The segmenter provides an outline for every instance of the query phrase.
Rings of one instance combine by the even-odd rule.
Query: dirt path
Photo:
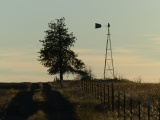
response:
[[[36,83],[34,83],[29,91],[20,91],[12,101],[9,105],[6,111],[6,114],[4,120],[77,120],[77,116],[76,116],[74,108],[72,104],[57,91],[55,91],[51,90],[51,86],[47,83],[40,84]]]

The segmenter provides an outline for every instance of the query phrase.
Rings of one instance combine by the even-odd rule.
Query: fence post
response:
[[[87,80],[85,80],[85,85],[86,83],[85,87],[86,85],[86,93],[87,91]]]
[[[141,105],[140,100],[140,96],[138,96],[138,114],[139,120],[141,119],[141,110],[140,112],[141,108],[140,110]]]
[[[104,84],[103,91],[103,95],[104,99],[103,97],[104,101],[104,107],[105,105],[105,98],[106,100],[105,93],[105,82]]]
[[[89,94],[91,91],[91,82],[92,81],[88,80],[89,84],[88,83],[89,87]]]
[[[103,103],[103,92],[102,85],[102,81],[100,84],[101,93],[100,91],[101,101],[101,106]]]
[[[96,80],[94,85],[95,91],[95,98],[97,98],[97,91],[96,84]]]
[[[160,120],[160,108],[158,108],[159,116],[159,120]]]
[[[99,83],[97,83],[97,88],[98,86],[97,91],[97,99],[99,99]]]
[[[98,83],[98,90],[99,88],[98,92],[99,90],[98,95],[98,99],[100,99],[100,94],[101,96],[100,91],[101,93],[100,83]]]
[[[126,120],[126,94],[124,89],[124,120]]]
[[[81,81],[81,89],[83,89],[83,80],[79,80]]]
[[[133,105],[132,100],[132,95],[130,95],[130,120],[132,120],[132,103]]]
[[[89,85],[89,80],[87,80],[87,82],[88,92],[89,94],[89,88],[90,90]]]
[[[87,93],[87,81],[85,79],[85,90]]]
[[[120,89],[118,89],[118,117],[120,117]]]
[[[89,80],[87,80],[87,93],[89,93]]]
[[[92,79],[92,97],[93,95],[93,83],[94,81]]]
[[[158,99],[158,108],[159,116],[159,120],[160,120],[160,96]]]
[[[114,85],[112,81],[112,110],[114,113]]]
[[[90,80],[90,93],[92,93],[92,80]]]
[[[148,120],[150,120],[150,99],[148,99]]]
[[[108,82],[108,109],[110,109],[110,87]]]

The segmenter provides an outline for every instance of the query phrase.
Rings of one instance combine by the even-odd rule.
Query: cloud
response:
[[[155,34],[149,35],[150,34],[146,35],[142,35],[145,37],[148,37],[149,39],[150,40],[155,42],[156,43],[160,43],[160,35],[153,35]]]
[[[133,53],[136,53],[132,51],[127,49],[117,49],[116,51],[115,49],[113,56],[113,60],[115,71],[116,71],[120,72],[117,74],[122,74],[127,78],[133,80],[137,77],[140,76],[144,77],[143,78],[143,82],[149,82],[153,80],[157,82],[160,77],[159,75],[160,71],[160,62],[155,60],[155,61],[150,59],[146,59],[146,57],[142,56],[140,56]],[[105,57],[104,55],[95,55],[91,54],[86,55],[82,54],[79,54],[79,58],[80,58],[86,63],[84,64],[90,65],[93,69],[93,71],[97,77],[98,78],[103,78],[104,65]],[[94,52],[94,50],[89,50],[90,52]],[[81,50],[84,51],[85,53],[85,50]],[[116,52],[117,54],[114,53]]]
[[[100,53],[100,55],[105,53],[105,50],[98,49],[100,50],[94,49],[73,49],[75,53],[86,55],[89,55],[94,54],[99,55]]]
[[[5,50],[0,52],[0,73],[0,80],[1,82],[8,81],[20,81],[18,80],[25,81],[38,81],[44,79],[42,80],[47,80],[47,79],[49,75],[47,75],[47,69],[41,65],[39,61],[37,61],[38,55],[36,52],[32,52],[32,50],[28,51],[29,50],[15,50],[11,49],[13,50]],[[50,80],[52,79],[48,79],[48,81]],[[35,79],[36,78],[38,79]]]
[[[150,34],[145,34],[141,36],[148,37],[160,37],[160,35]]]
[[[42,66],[37,59],[38,54],[36,52],[21,50],[12,50],[2,51],[1,49],[0,56],[0,67],[1,65],[0,72],[0,82],[13,82],[36,81],[51,81],[55,78],[54,77],[47,74],[47,69]],[[159,74],[160,72],[160,62],[158,61],[154,61],[150,59],[147,59],[143,56],[139,56],[135,54],[135,52],[129,49],[115,49],[113,52],[113,60],[115,71],[118,71],[119,74],[123,74],[126,78],[134,80],[137,76],[142,76],[145,82],[146,81],[151,81],[152,79],[157,80],[160,78]],[[79,54],[78,58],[82,59],[86,65],[92,66],[93,72],[97,77],[98,78],[103,78],[104,67],[105,57],[105,51],[103,50],[83,49],[75,49],[74,51],[78,53]]]

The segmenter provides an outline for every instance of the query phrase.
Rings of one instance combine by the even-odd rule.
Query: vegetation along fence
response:
[[[114,88],[114,83],[100,81],[90,80],[82,80],[81,83],[81,88],[85,90],[86,92],[99,101],[102,106],[104,106],[105,109],[112,111],[116,114],[119,119],[130,120],[160,120],[160,107],[159,109],[160,104],[160,100],[159,99],[157,105],[152,105],[151,100],[149,99],[145,101],[140,99],[142,98],[139,96],[136,98],[131,95],[126,94],[126,92],[125,90],[117,89]]]

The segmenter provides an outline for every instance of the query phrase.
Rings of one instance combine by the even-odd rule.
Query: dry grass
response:
[[[99,120],[97,119],[105,120],[103,119],[111,120],[115,120],[117,119],[116,114],[105,110],[100,107],[99,106],[97,110],[97,107],[95,107],[100,105],[100,103],[87,93],[81,89],[80,88],[80,83],[75,81],[71,82],[68,82],[67,84],[68,86],[62,89],[61,88],[61,93],[67,97],[75,106],[77,115],[78,115],[80,119],[85,120]],[[137,83],[128,81],[124,80],[126,81],[114,81],[114,86],[115,96],[118,92],[119,89],[122,93],[125,89],[127,96],[128,96],[132,95],[133,99],[138,100],[138,96],[140,96],[140,100],[147,103],[148,101],[148,97],[151,101],[151,106],[153,107],[158,105],[158,100],[160,97],[160,84],[141,83]]]
[[[46,98],[46,97],[43,92],[39,89],[35,91],[33,96],[32,97],[33,101],[35,101],[44,102]]]
[[[48,120],[46,114],[45,115],[44,111],[40,110],[38,112],[28,118],[27,120]]]
[[[105,119],[110,120],[115,120],[117,119],[115,115],[114,114],[114,113],[106,111],[102,106],[101,108],[99,101],[96,100],[91,96],[84,91],[78,86],[81,85],[77,82],[70,82],[66,84],[69,85],[68,86],[62,89],[61,90],[60,92],[74,105],[76,112],[76,113],[78,116],[80,120],[107,120]],[[67,83],[63,83],[65,84]]]
[[[116,120],[117,118],[115,113],[108,111],[101,106],[99,101],[85,91],[80,88],[80,82],[78,81],[64,81],[63,85],[65,86],[62,89],[56,82],[52,83],[48,83],[50,84],[53,90],[57,90],[58,91],[63,95],[74,105],[75,111],[80,120]],[[158,98],[160,98],[160,84],[158,84],[136,83],[127,81],[114,81],[115,95],[117,94],[119,88],[122,92],[123,91],[125,90],[128,97],[131,93],[133,97],[133,98],[138,99],[138,96],[142,96],[140,97],[142,101],[147,101],[150,97],[152,105],[154,103],[157,105]],[[1,114],[5,110],[12,100],[21,90],[15,89],[0,89],[0,112]],[[39,88],[35,90],[32,99],[35,102],[45,102],[47,98],[43,90],[43,86],[42,83],[39,83]],[[28,120],[46,120],[48,119],[48,115],[41,109],[39,109],[39,110],[29,117],[28,116]],[[29,88],[31,87],[31,84],[28,84]]]
[[[114,86],[116,91],[118,91],[119,88],[122,92],[124,89],[129,96],[130,94],[134,97],[132,98],[137,98],[137,100],[139,95],[141,97],[139,98],[143,101],[148,101],[146,100],[150,99],[152,103],[156,103],[157,101],[160,97],[160,84],[146,83],[134,83],[130,82],[126,83],[115,83]]]
[[[12,98],[14,98],[19,91],[20,90],[12,89],[1,89],[0,92],[0,113],[5,111],[10,102],[11,102]]]

